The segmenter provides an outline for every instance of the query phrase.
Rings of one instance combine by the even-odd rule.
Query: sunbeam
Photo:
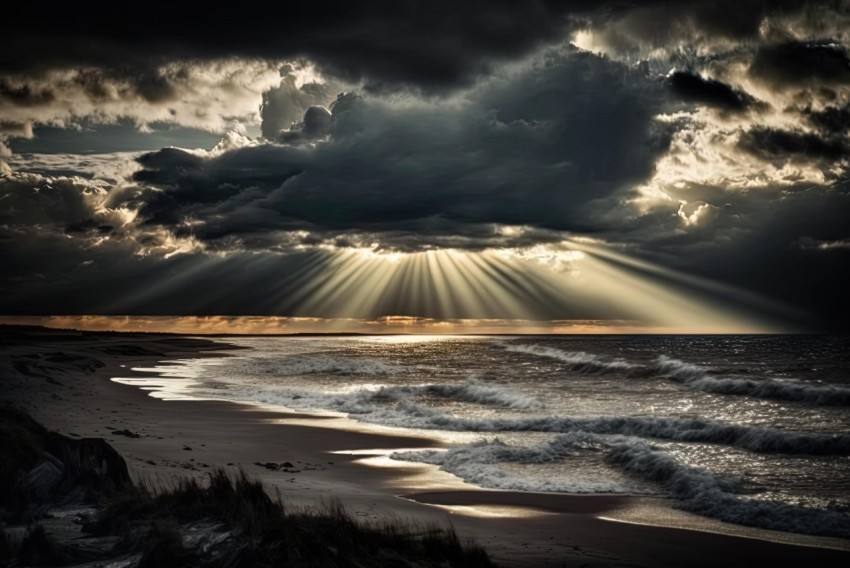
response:
[[[171,275],[129,290],[120,302],[110,304],[103,312],[117,314],[136,313],[153,299],[180,298],[183,312],[204,315],[234,314],[234,307],[250,296],[256,309],[248,314],[303,318],[321,318],[325,326],[335,320],[374,321],[385,316],[408,316],[421,323],[407,327],[425,329],[421,322],[475,320],[559,321],[562,332],[568,322],[620,322],[621,329],[654,331],[724,333],[784,330],[782,317],[793,313],[752,293],[666,268],[625,254],[597,242],[566,240],[556,243],[525,248],[472,251],[445,249],[411,253],[383,252],[367,248],[337,248],[317,247],[301,253],[205,255],[173,260],[180,265]]]
[[[736,332],[762,332],[782,329],[776,316],[782,312],[766,301],[755,301],[752,294],[689,275],[679,273],[612,251],[604,245],[565,241],[542,250],[538,245],[533,255],[523,249],[472,251],[446,249],[406,254],[376,252],[369,249],[319,249],[296,255],[246,254],[198,259],[170,278],[158,280],[155,288],[143,287],[125,297],[125,304],[109,306],[112,313],[131,313],[151,297],[185,297],[194,289],[188,310],[210,315],[230,313],[228,296],[220,288],[209,290],[203,283],[238,280],[243,294],[251,295],[262,288],[266,295],[256,293],[257,314],[302,318],[320,318],[327,323],[335,320],[374,321],[386,316],[412,317],[410,328],[424,328],[422,322],[472,320],[557,321],[562,332],[569,322],[619,322],[621,328],[651,331],[723,333]]]

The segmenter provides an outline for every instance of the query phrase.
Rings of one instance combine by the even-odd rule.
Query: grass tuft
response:
[[[123,461],[107,444],[103,454],[123,467],[106,477],[79,470],[69,482],[76,497],[101,503],[96,520],[83,526],[84,532],[97,536],[119,536],[115,549],[97,553],[100,559],[126,554],[139,555],[139,568],[159,566],[214,568],[272,567],[317,568],[396,566],[401,568],[460,567],[473,568],[494,566],[482,547],[461,540],[452,528],[393,521],[376,524],[362,523],[350,515],[339,500],[333,499],[311,509],[287,510],[278,491],[274,500],[259,481],[250,479],[243,470],[233,475],[217,467],[204,482],[189,477],[170,484],[129,481]],[[47,456],[45,447],[69,445],[59,434],[49,433],[26,414],[9,406],[0,409],[0,523],[28,518],[67,491],[52,496],[30,494],[22,481],[29,470]],[[39,525],[34,525],[15,552],[4,534],[0,533],[0,565],[64,565],[75,560],[76,548],[56,541]]]
[[[143,550],[145,565],[282,566],[304,568],[388,565],[488,567],[493,565],[483,548],[461,540],[453,529],[429,525],[424,527],[399,521],[373,525],[360,522],[351,517],[338,499],[325,502],[318,508],[286,512],[280,499],[272,500],[259,481],[249,479],[243,471],[231,477],[225,470],[217,469],[210,474],[207,485],[192,479],[185,479],[170,487],[139,485],[113,500],[104,510],[91,530],[97,534],[122,536],[125,550]],[[179,538],[179,528],[199,523],[213,523],[233,532],[225,551],[214,552],[210,558],[199,557],[198,552],[186,549]]]

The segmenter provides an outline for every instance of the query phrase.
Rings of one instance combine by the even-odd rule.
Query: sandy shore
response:
[[[309,505],[338,497],[355,516],[374,521],[394,518],[413,519],[419,522],[451,523],[462,537],[475,538],[502,566],[745,566],[767,562],[813,563],[819,566],[846,566],[850,561],[850,542],[777,534],[716,523],[698,523],[703,531],[640,524],[650,517],[657,525],[664,516],[647,512],[664,507],[654,500],[615,496],[582,496],[480,490],[427,466],[390,461],[384,456],[393,449],[438,446],[439,440],[400,434],[396,431],[369,429],[343,418],[273,410],[222,401],[159,400],[142,389],[111,381],[113,377],[152,376],[132,372],[132,367],[151,367],[164,360],[213,356],[225,346],[201,339],[133,334],[76,334],[45,332],[14,333],[0,329],[4,343],[0,349],[0,398],[19,404],[49,428],[71,436],[106,438],[127,460],[133,478],[164,484],[182,476],[204,477],[214,467],[241,468],[280,492],[287,506]],[[682,526],[682,516],[673,513],[669,524]],[[765,538],[791,541],[799,544],[774,542]]]

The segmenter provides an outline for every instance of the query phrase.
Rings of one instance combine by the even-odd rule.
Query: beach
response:
[[[702,524],[703,530],[646,525],[641,512],[661,507],[655,498],[622,496],[485,490],[426,464],[388,460],[390,451],[438,448],[444,443],[436,436],[411,436],[389,427],[368,426],[333,413],[319,414],[218,400],[164,400],[150,396],[151,391],[110,380],[116,377],[150,379],[152,374],[132,371],[141,367],[150,368],[165,360],[220,357],[220,351],[234,348],[226,340],[165,335],[71,332],[9,327],[3,330],[2,365],[2,399],[21,407],[48,428],[70,437],[103,437],[125,458],[133,479],[166,485],[185,475],[204,480],[216,466],[236,472],[241,469],[281,495],[286,507],[308,506],[338,498],[354,517],[372,522],[395,519],[451,524],[462,538],[471,538],[484,547],[499,566],[741,566],[777,561],[837,566],[850,562],[850,543],[845,539],[800,536],[746,528],[719,522]],[[671,525],[682,524],[682,516],[672,512]],[[649,517],[658,525],[662,514]]]

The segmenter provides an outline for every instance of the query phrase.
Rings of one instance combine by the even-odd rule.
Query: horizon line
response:
[[[64,315],[0,315],[0,326],[31,326],[54,330],[89,332],[117,332],[205,336],[213,337],[267,336],[271,337],[419,335],[445,336],[574,335],[785,335],[820,334],[818,330],[794,329],[776,329],[690,325],[674,326],[624,320],[580,319],[537,320],[533,319],[487,318],[441,319],[417,316],[389,315],[371,319],[306,317],[302,316],[220,315],[127,315],[68,314]]]

